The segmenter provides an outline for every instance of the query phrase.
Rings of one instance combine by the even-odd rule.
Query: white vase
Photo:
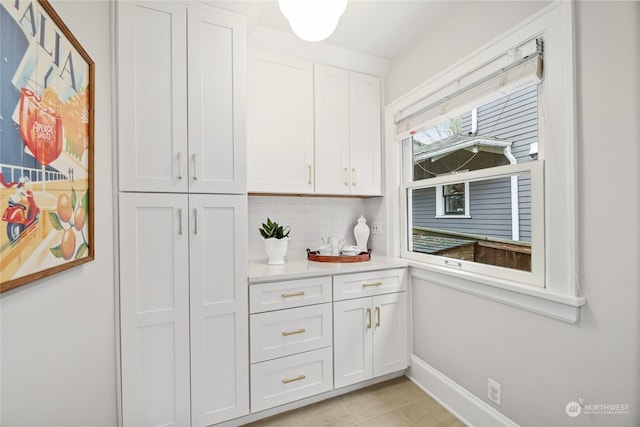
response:
[[[367,249],[367,244],[370,234],[370,230],[363,215],[361,215],[357,222],[357,224],[354,228],[354,235],[356,242],[356,246],[360,248],[361,250],[366,251]]]
[[[281,265],[285,263],[285,258],[287,251],[289,238],[284,238],[280,239],[274,238],[270,238],[268,239],[264,239],[265,246],[265,250],[268,258],[268,265]]]

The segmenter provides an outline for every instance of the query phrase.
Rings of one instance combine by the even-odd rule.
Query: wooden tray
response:
[[[324,255],[319,255],[317,251],[312,251],[309,249],[307,249],[308,260],[312,261],[321,262],[344,263],[348,263],[369,261],[371,258],[371,248],[366,252],[362,252],[357,255],[342,255],[338,256]]]

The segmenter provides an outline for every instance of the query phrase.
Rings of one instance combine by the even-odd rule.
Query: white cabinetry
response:
[[[381,190],[381,136],[380,132],[381,120],[380,79],[370,76],[320,64],[315,64],[314,73],[315,131],[315,193],[342,195],[379,195]]]
[[[120,327],[122,425],[126,426],[207,426],[249,414],[249,369],[247,289],[247,205],[245,167],[246,30],[243,16],[193,2],[160,2],[128,1],[117,3],[117,29],[119,217]]]
[[[247,330],[247,314],[246,265],[238,260],[246,259],[246,196],[168,194],[120,193],[120,304],[122,348],[121,356],[123,419],[124,426],[185,425],[202,426],[248,414],[248,351],[246,339],[240,332]]]
[[[388,374],[404,370],[408,365],[408,321],[405,267],[345,274],[250,284],[250,350],[251,372],[251,409],[253,413]]]
[[[190,265],[189,285],[190,293],[191,382],[192,426],[205,426],[249,414],[248,330],[247,289],[247,201],[246,196],[226,195],[189,195]]]
[[[124,426],[155,426],[160,425],[181,426],[190,425],[189,310],[189,241],[185,223],[188,206],[188,197],[181,195],[120,194],[120,296],[122,413]]]
[[[333,380],[331,277],[322,277],[251,285],[250,347],[251,351],[251,411],[255,412],[332,390]]]
[[[250,52],[248,71],[248,190],[255,193],[307,194],[370,196],[381,195],[381,83],[379,78],[259,50]]]
[[[404,278],[404,270],[390,270],[382,272],[334,276],[334,386],[338,388],[364,381],[371,378],[405,369],[407,365],[407,305]],[[341,293],[341,287],[358,282],[360,292]],[[386,293],[391,289],[390,282],[396,284],[396,292]]]
[[[248,188],[250,192],[308,194],[313,193],[314,184],[313,169],[314,132],[313,111],[313,66],[311,62],[260,51],[252,51],[249,59],[248,80],[248,157],[247,164]]]
[[[246,191],[245,157],[246,153],[246,84],[244,78],[237,78],[246,74],[246,35],[244,17],[206,6],[182,2],[126,2],[118,2],[118,91],[119,187],[121,191],[195,192],[240,194]]]

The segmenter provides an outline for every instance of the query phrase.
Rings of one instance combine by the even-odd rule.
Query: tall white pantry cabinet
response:
[[[194,2],[163,2],[123,1],[117,3],[118,143],[121,390],[122,425],[126,426],[207,426],[249,414],[247,247],[246,144],[246,28],[245,17]]]

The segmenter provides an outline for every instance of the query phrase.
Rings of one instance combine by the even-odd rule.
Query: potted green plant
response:
[[[291,230],[289,226],[282,226],[268,218],[267,219],[267,223],[262,223],[262,227],[258,229],[265,243],[265,249],[268,259],[268,264],[273,265],[280,265],[285,263],[284,257],[285,258],[288,246],[289,235]]]

